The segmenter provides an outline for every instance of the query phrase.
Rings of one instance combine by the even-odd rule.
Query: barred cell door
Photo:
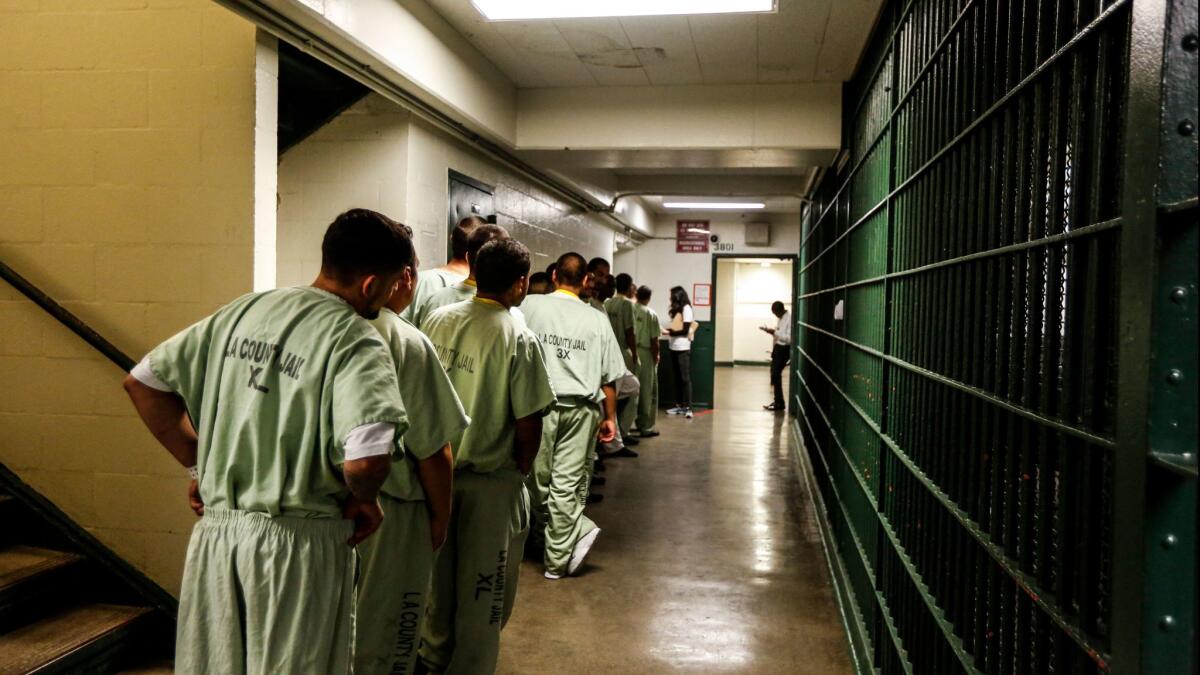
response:
[[[849,161],[826,175],[804,217],[797,299],[796,429],[818,504],[836,586],[860,671],[890,673],[1195,673],[1198,279],[1195,0],[910,0],[887,5],[855,79],[846,86],[844,132]]]

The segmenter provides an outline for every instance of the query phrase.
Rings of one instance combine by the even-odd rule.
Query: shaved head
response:
[[[556,277],[561,285],[573,287],[582,287],[587,271],[587,262],[579,253],[569,252],[560,256],[556,264]]]

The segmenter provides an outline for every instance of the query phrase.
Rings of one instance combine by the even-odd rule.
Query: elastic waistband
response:
[[[202,522],[210,523],[214,525],[229,525],[257,532],[265,532],[272,531],[320,537],[333,537],[344,538],[354,531],[352,521],[340,518],[306,518],[283,516],[272,516],[266,513],[236,510],[230,510],[206,508]]]
[[[556,407],[574,407],[595,405],[597,402],[594,398],[580,395],[578,396],[557,396]]]

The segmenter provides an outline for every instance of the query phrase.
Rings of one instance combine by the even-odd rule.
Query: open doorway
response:
[[[757,256],[732,255],[728,256],[714,256],[712,277],[715,287],[712,292],[714,303],[713,311],[715,334],[715,365],[728,367],[737,366],[769,366],[774,337],[762,331],[759,327],[775,328],[778,320],[772,313],[771,306],[776,301],[783,302],[786,310],[791,310],[793,294],[795,256],[765,255]]]

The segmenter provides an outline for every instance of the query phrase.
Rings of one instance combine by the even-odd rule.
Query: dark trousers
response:
[[[774,389],[774,405],[778,407],[784,406],[784,402],[782,382],[782,374],[790,359],[790,346],[777,344],[773,348],[771,356],[771,368],[770,373],[771,379],[771,383]]]
[[[678,407],[690,408],[692,403],[692,387],[690,373],[690,350],[684,350],[680,351],[670,350],[671,357],[675,368],[675,399]]]

